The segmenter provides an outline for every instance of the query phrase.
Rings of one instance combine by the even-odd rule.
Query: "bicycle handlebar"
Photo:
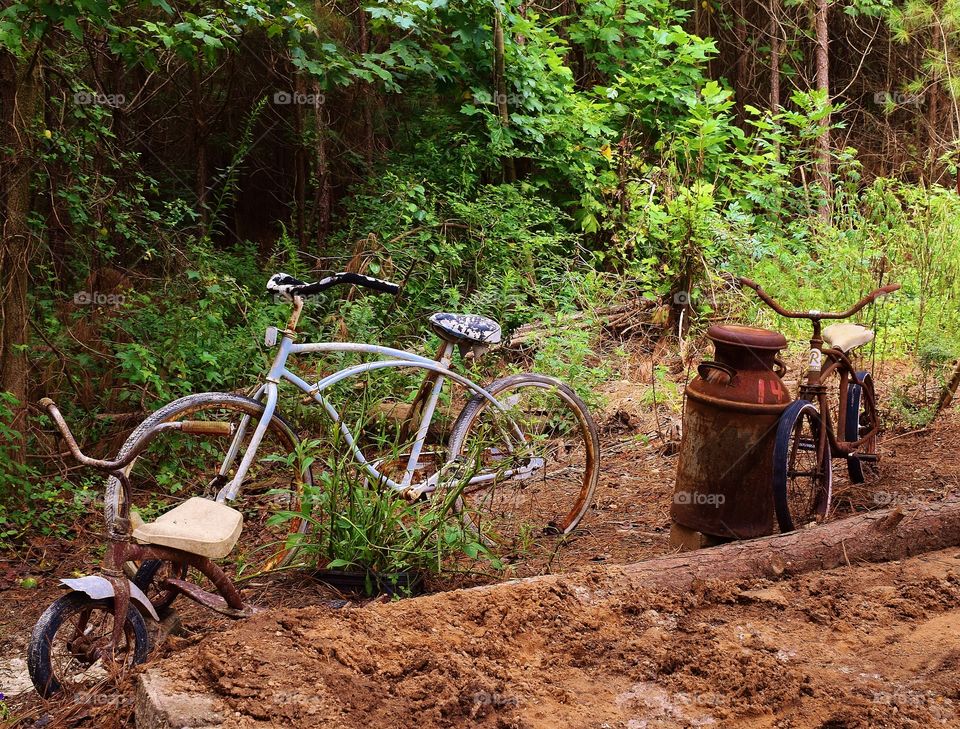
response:
[[[318,281],[307,283],[285,273],[274,274],[268,281],[266,287],[268,292],[290,299],[296,296],[307,296],[319,293],[335,286],[344,284],[355,285],[371,289],[383,293],[396,294],[400,291],[400,286],[391,282],[351,272],[342,272],[333,274]]]
[[[47,410],[66,442],[71,453],[78,462],[89,467],[108,472],[120,471],[128,466],[138,457],[157,434],[166,430],[179,430],[186,433],[201,435],[232,435],[235,429],[231,423],[212,421],[181,421],[160,423],[144,433],[124,456],[115,460],[96,459],[85,455],[80,449],[73,434],[54,401],[49,398],[44,398],[38,403]]]
[[[803,312],[786,310],[779,304],[755,282],[745,277],[725,276],[728,280],[734,281],[743,286],[754,290],[758,297],[780,315],[789,318],[804,318],[812,320],[831,319],[843,319],[851,317],[866,306],[882,296],[895,292],[901,288],[901,284],[890,284],[873,291],[848,310],[844,312],[824,312],[813,310]]]

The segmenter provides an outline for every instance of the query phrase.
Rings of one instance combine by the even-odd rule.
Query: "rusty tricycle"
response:
[[[44,697],[89,688],[115,673],[146,660],[151,646],[144,615],[159,621],[159,613],[178,593],[232,618],[249,617],[256,609],[245,603],[235,583],[214,560],[225,557],[234,549],[243,527],[243,513],[225,504],[201,497],[191,497],[151,522],[144,523],[130,512],[130,485],[126,470],[160,432],[171,430],[198,436],[231,436],[229,423],[187,420],[155,424],[141,433],[138,441],[116,460],[100,460],[84,455],[56,405],[47,397],[41,401],[62,434],[74,458],[82,464],[111,475],[121,486],[120,510],[108,510],[107,527],[108,543],[100,574],[60,580],[70,591],[52,603],[40,617],[31,635],[28,653],[28,669],[37,692]],[[214,593],[186,579],[190,567],[214,585]],[[136,575],[130,580],[127,566],[140,565]],[[163,591],[147,596],[153,586],[161,586]]]

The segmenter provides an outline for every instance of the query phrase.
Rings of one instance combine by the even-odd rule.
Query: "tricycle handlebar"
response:
[[[234,431],[233,424],[214,421],[180,421],[159,423],[148,430],[139,438],[124,456],[115,460],[95,459],[84,454],[80,449],[73,434],[54,401],[49,398],[44,398],[38,403],[47,410],[66,442],[71,453],[77,461],[86,466],[107,472],[120,471],[130,465],[143,451],[156,435],[165,430],[175,430],[198,435],[232,435]]]
[[[815,310],[807,311],[794,311],[786,310],[779,304],[755,282],[750,279],[743,277],[726,276],[725,278],[736,282],[743,286],[754,290],[758,297],[780,315],[789,318],[804,318],[812,320],[833,319],[842,319],[849,318],[880,297],[895,292],[901,288],[900,284],[890,284],[873,291],[848,310],[844,312],[823,312]]]

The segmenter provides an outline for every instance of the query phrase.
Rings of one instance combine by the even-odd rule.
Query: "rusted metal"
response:
[[[235,619],[249,617],[258,611],[256,607],[241,603],[241,607],[237,608],[231,607],[224,598],[219,595],[204,590],[195,584],[178,578],[170,578],[165,581],[166,585],[182,593],[191,599],[205,606],[222,614]]]
[[[192,567],[202,573],[214,586],[220,594],[226,606],[237,612],[233,617],[241,617],[246,607],[239,591],[231,580],[217,564],[206,557],[159,545],[129,543],[122,546],[121,554],[124,561],[142,561],[152,559],[163,560]],[[190,597],[209,607],[214,607],[210,602],[198,599],[197,594],[201,593],[209,597],[217,597],[197,587],[199,593],[185,593]],[[169,586],[177,588],[180,580],[170,579],[164,581]]]
[[[773,533],[774,515],[771,489],[773,442],[779,417],[793,398],[775,370],[778,352],[786,346],[786,339],[779,333],[757,328],[726,325],[710,327],[707,334],[714,344],[717,360],[701,363],[698,376],[687,386],[677,476],[671,513],[674,522],[707,535],[726,538],[751,538]]]

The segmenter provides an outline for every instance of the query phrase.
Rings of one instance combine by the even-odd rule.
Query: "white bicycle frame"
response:
[[[233,500],[239,494],[244,477],[256,457],[256,453],[277,407],[279,386],[282,381],[290,382],[324,408],[325,412],[338,427],[356,462],[368,477],[413,499],[436,490],[442,468],[418,485],[413,483],[444,382],[449,379],[469,389],[473,394],[482,396],[504,413],[504,406],[486,390],[469,379],[449,369],[455,344],[447,341],[438,359],[434,360],[394,348],[358,343],[295,343],[295,329],[303,304],[302,297],[294,297],[294,309],[287,329],[283,330],[277,353],[263,384],[253,393],[253,398],[264,403],[264,411],[253,433],[234,476],[223,487],[217,495],[217,501]],[[426,399],[402,479],[398,482],[378,470],[376,462],[369,461],[362,452],[354,436],[336,408],[323,394],[326,390],[346,378],[381,369],[406,367],[425,370],[437,375]],[[288,369],[286,365],[290,355],[347,352],[374,355],[387,358],[347,367],[323,378],[312,385]],[[538,467],[537,459],[519,468],[473,475],[464,486],[473,486],[496,479],[525,475]],[[239,452],[249,424],[250,416],[243,416],[219,473],[226,478]],[[511,418],[511,426],[520,443],[526,440],[522,431]]]

